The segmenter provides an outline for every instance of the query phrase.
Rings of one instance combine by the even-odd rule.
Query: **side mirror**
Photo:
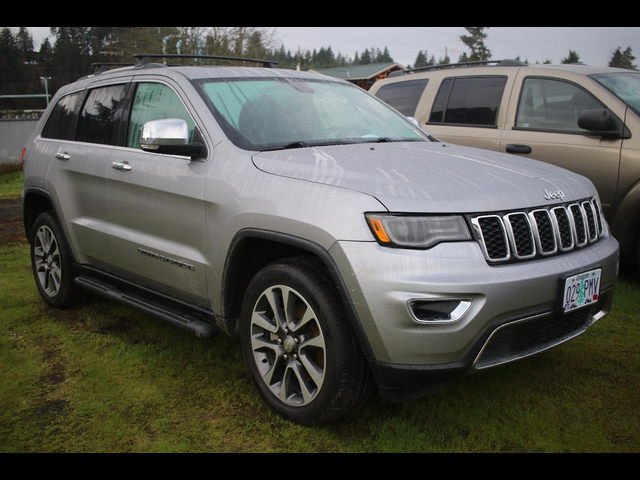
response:
[[[204,157],[205,147],[202,143],[189,143],[189,129],[187,124],[184,120],[176,119],[166,119],[148,122],[143,126],[140,144],[143,151],[161,154],[183,156],[194,158]]]
[[[578,126],[582,129],[597,134],[603,138],[612,139],[630,138],[630,133],[623,123],[611,112],[607,109],[599,110],[587,110],[581,113],[578,120]]]

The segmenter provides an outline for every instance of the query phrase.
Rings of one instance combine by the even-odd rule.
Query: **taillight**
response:
[[[25,148],[23,148],[21,159],[21,162],[24,166],[24,162],[27,149]]]

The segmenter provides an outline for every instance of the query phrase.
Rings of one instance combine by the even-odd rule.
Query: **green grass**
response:
[[[27,244],[0,245],[0,452],[553,452],[640,452],[640,286],[626,281],[619,286],[613,314],[583,336],[561,347],[525,361],[464,379],[435,397],[402,404],[389,403],[374,395],[364,409],[335,425],[318,428],[298,427],[275,416],[259,398],[248,378],[238,343],[223,336],[204,342],[128,309],[96,299],[67,312],[51,311],[40,299],[31,274]]]
[[[19,196],[22,191],[24,186],[24,182],[22,170],[22,165],[0,165],[0,199]]]

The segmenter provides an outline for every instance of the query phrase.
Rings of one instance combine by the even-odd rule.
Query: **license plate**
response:
[[[602,269],[595,270],[567,278],[565,284],[563,302],[564,313],[566,314],[574,311],[597,303],[600,297]]]

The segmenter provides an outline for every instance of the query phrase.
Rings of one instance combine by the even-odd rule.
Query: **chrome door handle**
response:
[[[120,163],[116,162],[112,164],[112,168],[119,171],[128,172],[132,171],[132,167],[129,164],[125,163]]]
[[[67,161],[71,159],[71,157],[69,154],[65,153],[59,153],[55,155],[55,158],[62,161]]]

